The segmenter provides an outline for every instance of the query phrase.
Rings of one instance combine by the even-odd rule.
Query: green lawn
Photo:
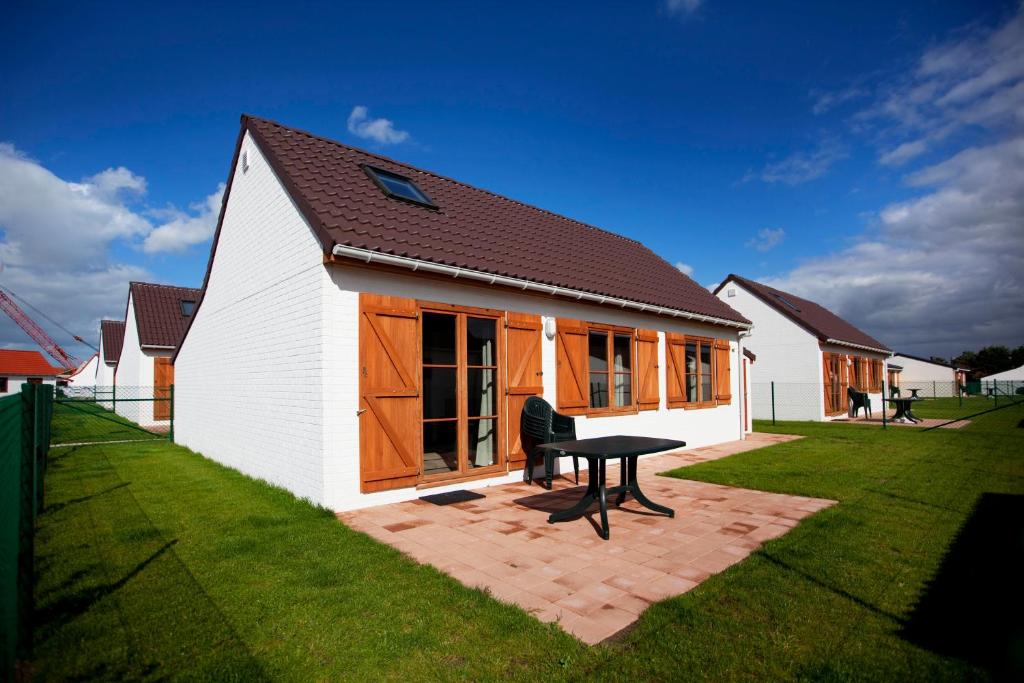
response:
[[[962,430],[881,429],[875,426],[791,423],[757,429],[806,435],[804,439],[676,471],[673,476],[840,500],[840,504],[808,519],[787,535],[689,593],[651,607],[633,631],[614,643],[591,648],[511,607],[499,603],[344,527],[328,513],[165,442],[54,449],[48,474],[46,507],[38,537],[36,670],[39,680],[82,678],[173,678],[220,680],[454,679],[475,680],[513,678],[638,680],[776,678],[941,679],[984,678],[1005,664],[1003,612],[1021,614],[1020,589],[1024,435],[1024,408],[1016,407],[979,418]],[[982,581],[963,582],[974,571]]]
[[[52,424],[52,444],[71,443],[91,443],[124,440],[140,440],[166,438],[165,435],[154,434],[97,403],[87,400],[72,400],[62,399],[55,403]]]

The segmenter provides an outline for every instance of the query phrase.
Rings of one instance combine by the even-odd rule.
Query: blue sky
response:
[[[888,344],[916,353],[946,355],[990,343],[1023,344],[1024,212],[1020,206],[1024,115],[1021,9],[1017,2],[743,3],[712,0],[645,0],[627,3],[339,3],[248,3],[235,9],[203,4],[46,4],[14,1],[0,39],[0,105],[0,251],[6,266],[0,281],[84,336],[96,338],[98,318],[122,316],[128,278],[200,286],[212,228],[241,113],[254,113],[375,151],[639,239],[707,286],[734,271],[821,301]],[[31,347],[21,331],[2,321],[0,344]],[[974,177],[986,167],[1001,183]],[[63,343],[68,336],[44,324]]]

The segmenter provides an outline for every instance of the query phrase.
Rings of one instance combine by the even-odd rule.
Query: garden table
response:
[[[607,514],[607,496],[618,494],[615,505],[620,506],[627,494],[631,494],[637,502],[648,509],[674,517],[674,510],[650,501],[642,491],[637,480],[637,458],[642,455],[682,448],[686,445],[684,441],[646,437],[617,435],[613,436],[539,444],[538,448],[558,451],[559,456],[574,455],[588,459],[588,482],[586,491],[580,501],[570,508],[550,514],[547,522],[554,523],[583,515],[594,501],[598,501],[600,510],[601,528],[600,534],[606,541],[611,537]],[[620,459],[620,485],[610,488],[606,486],[606,476],[607,460]]]
[[[896,413],[892,419],[893,422],[916,423],[922,421],[914,415],[912,411],[912,405],[914,402],[924,400],[924,399],[912,397],[898,397],[894,398],[884,399],[895,406]]]

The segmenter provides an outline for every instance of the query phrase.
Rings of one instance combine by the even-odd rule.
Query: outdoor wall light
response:
[[[556,332],[556,320],[552,317],[546,317],[544,323],[544,333],[548,340],[553,340],[555,336]]]

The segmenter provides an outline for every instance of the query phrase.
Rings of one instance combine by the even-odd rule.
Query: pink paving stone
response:
[[[609,507],[610,541],[598,538],[596,506],[584,518],[548,525],[547,514],[571,506],[585,490],[565,477],[556,478],[554,492],[517,483],[478,489],[486,497],[466,503],[438,506],[420,500],[338,514],[344,523],[398,549],[416,561],[434,566],[467,586],[488,590],[494,598],[520,607],[542,621],[553,623],[591,645],[618,633],[635,622],[650,603],[682,594],[731,564],[742,561],[765,541],[783,535],[802,519],[835,503],[831,501],[755,491],[656,476],[660,472],[798,438],[784,435],[754,434],[749,440],[640,459],[639,479],[649,497],[676,510],[675,518],[651,514],[630,499],[619,509]],[[608,473],[609,481],[618,481],[617,466]]]

